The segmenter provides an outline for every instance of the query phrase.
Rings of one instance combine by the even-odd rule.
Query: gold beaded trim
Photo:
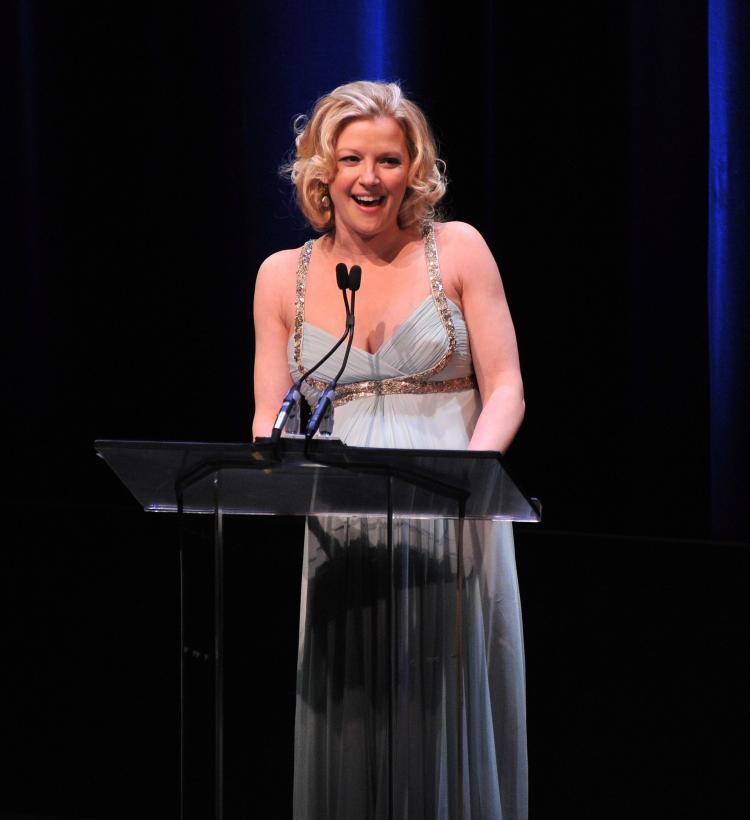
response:
[[[421,226],[431,291],[436,308],[446,333],[448,346],[444,354],[435,365],[406,379],[397,377],[369,382],[353,383],[353,386],[370,385],[376,382],[382,386],[377,394],[370,389],[363,390],[362,395],[385,395],[393,393],[446,392],[469,389],[476,387],[476,381],[465,387],[432,390],[417,388],[417,385],[425,386],[429,379],[445,368],[456,348],[456,334],[450,310],[442,283],[433,223],[428,221]],[[300,374],[305,372],[301,353],[303,338],[306,279],[313,246],[315,240],[307,240],[300,253],[297,270],[296,281],[294,344],[294,358]],[[306,382],[315,389],[321,392],[326,389],[327,383],[313,378],[307,378]],[[351,398],[338,402],[339,393],[349,385],[339,384],[336,390],[335,405],[361,396],[352,392]],[[443,386],[464,381],[464,379],[453,379],[442,382]],[[407,390],[403,389],[405,385],[411,385],[413,389]],[[474,377],[466,377],[467,382]]]
[[[448,341],[448,348],[442,358],[431,368],[417,375],[418,378],[428,379],[445,368],[456,348],[456,334],[451,312],[445,294],[440,273],[440,269],[433,223],[427,221],[423,226],[422,232],[425,242],[425,252],[431,289],[434,301],[445,330]]]
[[[303,338],[304,310],[306,279],[309,262],[315,240],[310,239],[303,246],[299,256],[296,279],[295,314],[294,337],[294,358],[301,376],[305,371],[301,356],[301,350]]]
[[[474,389],[478,386],[473,373],[471,376],[454,378],[449,380],[425,382],[416,380],[412,377],[403,379],[396,378],[341,384],[337,385],[333,405],[337,407],[356,399],[374,396],[416,394],[450,393]]]

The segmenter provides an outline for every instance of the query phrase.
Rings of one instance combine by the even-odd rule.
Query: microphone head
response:
[[[349,287],[349,275],[346,264],[341,262],[336,265],[336,278],[338,287],[343,291]]]
[[[359,288],[361,283],[361,275],[362,273],[360,265],[354,265],[349,272],[349,289],[356,292]]]

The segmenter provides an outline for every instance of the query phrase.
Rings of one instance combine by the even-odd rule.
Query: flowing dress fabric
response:
[[[326,516],[307,520],[301,601],[295,740],[294,820],[386,820],[393,799],[393,817],[415,820],[453,820],[460,799],[465,820],[524,820],[527,816],[527,770],[522,629],[511,524],[499,521],[465,521],[463,527],[463,639],[464,643],[463,794],[457,794],[455,631],[457,541],[456,520],[395,519],[393,529],[393,566],[386,549],[386,525],[383,519]],[[465,322],[459,308],[445,298],[440,281],[434,235],[427,225],[424,244],[432,291],[375,354],[353,347],[342,383],[416,379],[440,382],[460,387],[459,379],[471,377],[471,358]],[[334,435],[351,445],[388,448],[465,449],[482,406],[477,389],[448,392],[367,394],[336,407]],[[296,332],[288,347],[292,375],[321,358],[335,340],[330,334],[304,321],[305,280],[311,243],[302,252],[298,274]],[[314,406],[322,385],[338,371],[343,353],[339,350],[315,377],[321,381],[303,386],[307,400]],[[394,584],[394,691],[389,702],[389,587]],[[393,716],[393,760],[388,762],[388,712]],[[389,766],[393,772],[393,795],[389,796]]]

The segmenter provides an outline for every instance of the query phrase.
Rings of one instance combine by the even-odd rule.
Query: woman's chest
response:
[[[362,265],[361,285],[355,296],[354,303],[355,326],[353,343],[355,347],[372,354],[378,351],[387,341],[405,330],[407,326],[419,317],[423,320],[433,314],[437,318],[441,293],[460,307],[455,288],[443,285],[442,278],[433,278],[425,266],[383,271]],[[342,292],[336,287],[335,275],[326,277],[324,271],[316,270],[309,274],[301,307],[304,321],[332,335],[341,335],[345,330],[346,314]]]

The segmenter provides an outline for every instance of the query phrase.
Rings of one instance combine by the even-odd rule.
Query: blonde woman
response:
[[[300,209],[321,237],[265,259],[257,276],[254,311],[256,336],[254,436],[269,436],[282,398],[295,380],[327,351],[341,332],[343,310],[334,272],[338,262],[362,266],[354,340],[347,368],[336,391],[335,435],[350,445],[393,448],[507,450],[523,418],[524,401],[515,334],[497,265],[482,236],[466,223],[437,221],[436,208],[446,189],[445,171],[424,113],[394,83],[356,82],[339,87],[318,101],[310,117],[298,122],[295,157],[289,168]],[[398,650],[395,703],[389,704],[386,592],[390,577],[383,521],[329,517],[308,520],[302,595],[295,756],[295,819],[350,820],[389,816],[388,710],[394,708],[393,787],[395,817],[455,819],[460,801],[464,818],[516,820],[527,816],[526,751],[522,635],[511,526],[504,522],[466,522],[464,533],[466,588],[465,619],[464,794],[455,793],[455,700],[448,647],[454,630],[455,521],[398,520],[394,525],[394,541],[400,573],[396,595]],[[312,406],[342,364],[341,349],[302,388]]]

